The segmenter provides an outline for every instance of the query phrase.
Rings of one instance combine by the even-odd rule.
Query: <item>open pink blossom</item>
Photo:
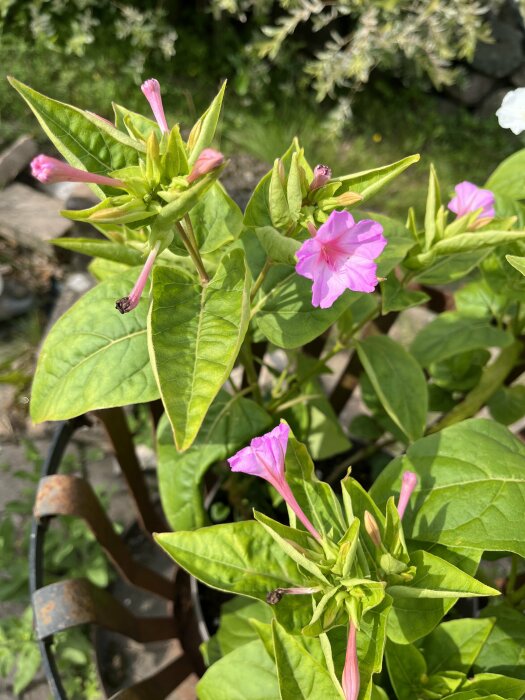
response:
[[[141,89],[149,103],[158,124],[162,132],[169,132],[169,128],[166,119],[163,106],[159,82],[155,79],[148,79],[142,84]]]
[[[253,439],[248,447],[242,449],[228,460],[231,470],[235,472],[242,472],[263,478],[275,488],[312,536],[320,541],[321,536],[308,519],[296,500],[285,478],[285,457],[289,435],[289,427],[286,423],[282,423],[268,433]]]
[[[495,195],[489,190],[483,189],[467,181],[464,181],[455,186],[456,195],[448,204],[448,208],[459,217],[469,214],[481,209],[481,211],[478,218],[490,219],[494,218],[495,214],[494,203],[495,205]]]
[[[122,180],[88,172],[74,167],[60,160],[42,154],[35,157],[31,162],[31,174],[38,180],[43,183],[72,182],[84,182],[115,187],[119,188],[123,186]]]
[[[408,504],[410,498],[418,482],[417,474],[409,471],[405,471],[402,476],[402,484],[397,508],[400,518],[403,518],[404,513]]]
[[[376,274],[377,265],[373,262],[382,252],[387,242],[383,235],[383,227],[379,223],[372,220],[363,220],[356,223],[349,212],[335,210],[330,215],[327,221],[319,228],[314,237],[304,242],[298,252],[296,270],[298,274],[313,280],[312,293],[312,303],[314,307],[329,308],[346,289],[359,292],[373,292],[378,282]]]
[[[345,700],[357,700],[359,694],[360,680],[356,643],[356,627],[350,619],[345,662],[342,678],[342,687],[344,692]]]
[[[124,297],[116,302],[116,309],[122,314],[128,313],[137,307],[143,292],[150,273],[154,263],[160,247],[160,242],[157,242],[149,254],[147,259],[134,287],[128,296]]]
[[[220,166],[224,161],[224,155],[216,150],[209,148],[205,148],[199,155],[190,173],[187,178],[189,184],[195,180]]]

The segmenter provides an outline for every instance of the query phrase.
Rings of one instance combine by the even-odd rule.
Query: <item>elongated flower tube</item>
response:
[[[220,166],[224,161],[224,155],[216,150],[209,148],[205,148],[199,155],[190,173],[187,178],[188,183],[191,183],[200,177],[210,172]]]
[[[150,252],[137,281],[129,295],[129,296],[124,297],[116,302],[116,309],[122,314],[128,313],[137,307],[159,250],[160,245],[160,241],[158,241]]]
[[[342,686],[346,700],[357,700],[359,694],[360,682],[356,643],[356,628],[353,622],[350,620],[345,662],[342,678]]]
[[[74,167],[60,160],[41,154],[31,160],[31,175],[41,182],[48,184],[60,182],[83,182],[110,186],[120,188],[124,186],[122,180],[92,173]]]
[[[320,591],[320,587],[293,587],[289,588],[278,588],[269,592],[266,597],[266,602],[271,605],[275,605],[281,600],[284,595],[310,595]]]
[[[282,422],[281,424],[265,435],[253,439],[248,447],[242,449],[228,460],[231,470],[235,472],[242,472],[263,478],[275,488],[305,527],[316,540],[321,541],[321,536],[308,519],[296,500],[285,478],[285,456],[289,435],[289,426]]]
[[[158,124],[162,132],[169,132],[169,127],[168,127],[165,115],[161,96],[160,85],[156,79],[148,79],[142,84],[141,89],[149,103]]]
[[[325,165],[320,164],[315,167],[313,173],[313,179],[310,185],[310,191],[317,189],[327,183],[331,179],[332,173],[331,169]]]
[[[417,485],[418,479],[416,474],[409,471],[405,471],[402,476],[402,482],[397,509],[400,517],[402,519],[412,493]]]
[[[486,223],[495,216],[495,211],[494,207],[495,201],[495,197],[492,191],[480,188],[468,181],[464,181],[455,186],[455,196],[446,206],[459,217],[469,214],[481,209],[478,219],[482,219]]]
[[[362,220],[356,223],[351,214],[346,211],[334,210],[325,223],[321,225],[313,237],[305,241],[297,252],[296,272],[300,275],[312,280],[312,303],[314,307],[329,308],[346,289],[368,293],[373,292],[378,282],[374,260],[380,255],[387,243],[383,235],[383,227],[379,223],[372,220]]]

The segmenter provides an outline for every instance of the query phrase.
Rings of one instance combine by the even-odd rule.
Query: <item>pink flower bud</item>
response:
[[[165,116],[162,101],[159,82],[155,79],[149,79],[142,84],[141,89],[149,103],[158,124],[162,132],[169,132],[169,128]]]
[[[145,264],[129,296],[124,297],[116,302],[116,309],[122,314],[128,313],[137,307],[145,287],[148,278],[159,250],[160,242],[157,242],[149,254]]]
[[[54,183],[66,181],[71,182],[84,182],[122,188],[123,184],[122,180],[117,179],[106,176],[91,173],[71,166],[64,162],[42,154],[34,158],[31,163],[31,174],[38,180],[43,183]]]
[[[367,533],[370,538],[374,544],[377,548],[381,548],[382,544],[381,537],[378,525],[375,519],[369,511],[365,511],[364,516],[364,526]]]
[[[407,471],[402,474],[402,484],[397,508],[400,518],[402,519],[412,493],[418,482],[417,474]]]
[[[275,488],[305,527],[315,539],[321,541],[321,536],[308,519],[295,498],[285,478],[285,457],[290,429],[286,423],[282,423],[264,436],[254,438],[251,442],[249,447],[243,448],[228,460],[231,470],[235,472],[242,472],[260,477],[266,480]]]
[[[200,154],[187,178],[188,183],[190,184],[198,178],[210,172],[220,166],[224,161],[224,155],[216,150],[209,148],[205,148]]]
[[[314,177],[310,185],[310,191],[317,189],[321,187],[327,183],[331,179],[332,175],[332,171],[329,167],[325,165],[320,164],[315,167],[313,173]]]
[[[351,620],[349,623],[349,630],[344,669],[343,668],[342,687],[344,692],[345,700],[357,700],[359,694],[360,682],[356,643],[356,628]]]

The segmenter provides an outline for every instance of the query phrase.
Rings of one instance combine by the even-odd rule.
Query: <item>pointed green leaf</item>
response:
[[[281,171],[284,175],[284,166],[279,159],[275,159],[271,175],[269,187],[269,208],[272,224],[277,228],[285,228],[290,225],[291,219],[290,210],[288,204],[284,184],[281,179]]]
[[[472,619],[464,618],[459,620],[453,620],[441,624],[427,637],[422,642],[422,648],[428,667],[428,673],[433,674],[448,670],[454,670],[468,673],[474,663],[491,632],[494,626],[494,619]]]
[[[430,165],[429,181],[424,223],[425,227],[425,250],[430,249],[436,236],[436,218],[441,204],[440,187],[436,172],[433,164]]]
[[[412,700],[419,697],[423,689],[427,674],[427,666],[423,654],[414,646],[410,644],[406,645],[398,645],[388,640],[386,646],[386,662],[389,675],[391,682],[398,700]]]
[[[62,420],[81,415],[87,411],[155,400],[159,394],[149,362],[146,337],[147,294],[132,313],[121,315],[115,308],[115,301],[128,294],[141,270],[134,268],[128,272],[109,279],[89,291],[58,320],[45,340],[40,353],[32,389],[31,416],[36,423],[46,420]]]
[[[286,196],[291,217],[294,222],[298,220],[301,211],[303,198],[302,194],[300,173],[299,169],[298,154],[293,153],[288,176]]]
[[[506,259],[509,263],[511,265],[523,275],[525,275],[525,257],[523,257],[512,255],[505,255]]]
[[[300,242],[285,236],[274,228],[267,226],[254,229],[255,234],[267,254],[269,259],[275,262],[291,265],[296,265],[296,254],[301,246]]]
[[[217,126],[221,110],[224,95],[226,87],[226,81],[224,81],[218,93],[207,109],[199,119],[192,129],[188,141],[189,152],[188,163],[191,167],[195,163],[202,150],[210,146],[213,140]]]
[[[356,192],[361,195],[364,201],[370,198],[383,187],[398,176],[411,165],[419,161],[420,157],[418,153],[400,160],[389,165],[337,178],[333,178],[333,181],[342,183],[342,187],[338,191],[338,195],[348,191]]]
[[[144,255],[141,251],[119,243],[91,238],[60,238],[49,241],[54,245],[61,248],[93,257],[97,257],[116,262],[129,266],[139,266],[144,263]]]
[[[34,113],[43,129],[58,150],[71,165],[85,169],[90,172],[104,175],[120,168],[138,163],[140,153],[145,151],[143,145],[125,135],[111,125],[74,107],[47,97],[18,81],[13,78],[8,78],[11,84],[25,100]],[[93,185],[92,187],[103,199],[103,191],[108,190]]]
[[[525,692],[525,680],[510,677],[498,674],[486,673],[481,673],[469,679],[463,684],[462,691],[477,691],[480,697],[490,696],[491,693],[499,695],[507,700],[521,700]]]
[[[501,162],[489,177],[484,186],[492,191],[505,194],[508,197],[514,200],[518,200],[525,199],[525,182],[523,176],[525,165],[525,149],[521,149],[510,156]]]
[[[248,326],[250,276],[245,264],[243,252],[238,248],[223,258],[212,280],[203,287],[190,281],[176,269],[164,267],[155,269],[153,288],[153,300],[149,320],[149,340],[153,362],[165,408],[173,428],[177,449],[184,450],[191,446],[213,400],[228,377],[235,361]]]
[[[523,613],[506,605],[491,604],[482,610],[481,617],[496,620],[487,640],[474,663],[474,672],[488,672],[505,674],[510,672],[512,676],[525,680],[525,626],[523,622]]]
[[[122,131],[126,129],[131,137],[135,139],[139,138],[146,141],[151,133],[155,133],[160,141],[162,134],[160,128],[155,121],[140,114],[132,111],[122,106],[112,102],[115,118],[116,127]]]
[[[452,255],[474,251],[479,251],[484,248],[491,248],[502,245],[512,244],[525,238],[525,231],[510,231],[484,230],[471,233],[463,233],[437,242],[430,251],[417,255],[413,258],[407,260],[406,265],[412,269],[417,269],[430,266],[435,260],[441,256]]]
[[[428,394],[426,381],[423,373],[416,361],[402,346],[386,336],[371,336],[361,343],[355,343],[359,358],[375,391],[388,415],[410,440],[413,441],[422,436],[425,426],[428,406]],[[410,386],[410,392],[405,390]]]

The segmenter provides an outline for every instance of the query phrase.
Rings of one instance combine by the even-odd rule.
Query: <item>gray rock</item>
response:
[[[516,87],[525,87],[525,64],[521,65],[510,77],[512,84]]]
[[[452,97],[462,104],[468,106],[474,106],[480,103],[489,93],[495,84],[495,79],[482,74],[474,72],[469,72],[462,81],[457,84],[449,87],[447,91]]]
[[[26,166],[36,154],[38,149],[36,141],[31,136],[24,135],[19,138],[10,146],[0,154],[0,189],[12,181]]]
[[[59,212],[63,204],[58,200],[41,193],[25,185],[19,183],[15,183],[0,192],[0,235],[10,240],[34,250],[42,251],[52,255],[52,247],[47,243],[50,239],[64,235],[72,227],[72,222],[60,216]]]
[[[0,291],[0,322],[7,321],[26,313],[34,306],[35,298],[33,294],[23,285],[15,279],[8,277],[2,280]]]
[[[502,78],[509,75],[523,64],[525,58],[523,50],[523,36],[519,29],[498,20],[492,20],[491,24],[494,43],[488,43],[482,42],[478,43],[472,65],[477,71],[494,78]]]
[[[475,112],[476,115],[485,118],[492,118],[496,120],[495,114],[501,105],[503,98],[509,92],[508,88],[500,88],[489,95]]]

